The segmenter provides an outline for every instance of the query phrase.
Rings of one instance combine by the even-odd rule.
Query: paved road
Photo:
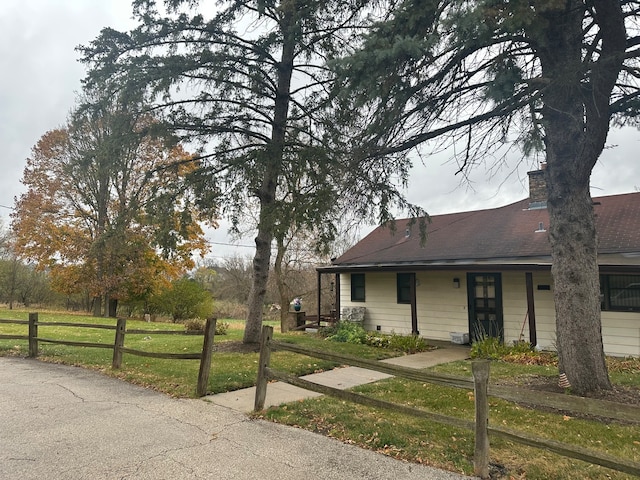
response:
[[[54,479],[58,480],[143,479],[253,479],[270,480],[338,479],[449,480],[467,478],[455,474],[399,461],[299,429],[252,419],[237,411],[196,399],[176,399],[83,369],[18,358],[0,358],[0,480]]]

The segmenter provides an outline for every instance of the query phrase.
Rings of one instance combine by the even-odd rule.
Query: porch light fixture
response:
[[[453,288],[457,288],[456,289],[460,288],[460,279],[458,278],[453,278]]]

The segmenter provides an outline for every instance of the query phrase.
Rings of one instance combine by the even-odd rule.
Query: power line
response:
[[[218,242],[208,240],[208,243],[215,245],[227,246],[236,247],[251,248],[255,248],[255,245],[250,245],[234,244],[230,243]]]

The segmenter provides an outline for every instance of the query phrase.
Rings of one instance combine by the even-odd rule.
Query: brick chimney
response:
[[[529,190],[530,194],[529,201],[529,209],[535,209],[546,208],[547,202],[547,198],[546,177],[545,175],[546,163],[541,163],[539,170],[528,172],[529,180]]]

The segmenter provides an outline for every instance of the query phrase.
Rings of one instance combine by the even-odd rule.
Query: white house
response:
[[[550,248],[546,229],[549,221],[545,198],[544,170],[530,172],[530,198],[499,208],[433,216],[427,228],[427,242],[422,245],[417,230],[408,219],[396,221],[394,232],[384,226],[379,227],[328,266],[319,268],[319,274],[336,274],[337,312],[352,307],[364,307],[365,329],[404,334],[415,333],[430,339],[449,340],[452,332],[469,334],[471,339],[479,332],[502,336],[506,342],[522,339],[547,350],[555,348],[555,316]],[[619,356],[640,356],[640,193],[593,198],[599,244],[598,259],[601,274],[602,326],[605,354]]]

